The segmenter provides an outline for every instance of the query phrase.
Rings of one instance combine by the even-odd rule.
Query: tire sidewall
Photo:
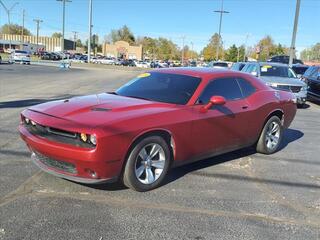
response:
[[[171,153],[168,145],[166,141],[162,137],[158,136],[151,136],[143,139],[136,143],[132,149],[128,157],[125,168],[124,175],[124,184],[128,187],[141,192],[147,191],[151,190],[160,186],[168,171],[170,165],[171,157]],[[151,184],[144,184],[139,181],[135,175],[136,159],[138,155],[142,148],[151,143],[155,143],[160,145],[163,149],[165,154],[166,159],[164,168],[160,176],[156,181]]]

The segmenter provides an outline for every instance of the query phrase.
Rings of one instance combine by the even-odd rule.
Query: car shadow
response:
[[[0,102],[0,109],[7,108],[14,108],[27,107],[43,103],[51,101],[60,100],[66,99],[78,96],[79,95],[74,95],[66,94],[68,95],[63,95],[52,98],[38,99],[28,99],[18,100],[12,101]]]
[[[190,173],[195,172],[201,169],[203,169],[217,165],[234,160],[252,155],[257,153],[254,147],[250,147],[242,149],[210,158],[202,160],[189,164],[179,167],[170,170],[163,184],[164,185],[168,184]],[[279,149],[279,151],[287,147],[290,143],[302,138],[304,134],[301,131],[293,129],[287,129],[284,133],[283,139]]]

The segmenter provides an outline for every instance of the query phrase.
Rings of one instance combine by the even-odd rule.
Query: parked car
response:
[[[98,63],[103,64],[110,65],[114,65],[115,63],[115,59],[113,58],[107,57],[105,57],[100,59],[99,58]]]
[[[267,62],[276,62],[285,64],[289,64],[289,56],[287,55],[277,55],[275,56],[274,56],[267,60]],[[303,64],[303,62],[301,60],[297,59],[294,58],[293,60],[293,64]]]
[[[320,66],[310,66],[301,77],[301,79],[307,83],[307,79],[315,72],[316,72],[319,67]]]
[[[136,67],[143,68],[147,68],[150,66],[144,61],[137,61],[136,63],[135,61]]]
[[[135,60],[129,59],[127,60],[122,60],[121,63],[122,66],[128,66],[135,67],[136,65],[134,61]]]
[[[216,68],[228,69],[228,64],[227,62],[219,61],[213,61],[209,63],[208,63],[207,67]]]
[[[307,96],[307,87],[306,83],[296,77],[296,76],[292,69],[287,66],[289,65],[279,63],[263,62],[250,62],[243,67],[242,72],[246,72],[258,77],[264,81],[268,85],[276,89],[292,92],[297,99],[297,103],[299,106],[305,104]]]
[[[292,70],[294,71],[298,78],[301,78],[302,76],[306,71],[309,67],[308,65],[298,64],[293,64],[292,66]]]
[[[12,63],[31,64],[30,63],[30,53],[26,52],[28,51],[17,50],[13,50],[10,55],[10,57],[9,61]]]
[[[320,65],[316,66],[314,66],[310,67],[310,71],[311,72],[307,72],[309,69],[306,71],[305,75],[303,75],[303,77],[308,85],[308,98],[312,100],[315,100],[320,101]]]
[[[30,107],[22,112],[19,128],[20,134],[32,153],[32,161],[44,171],[59,177],[82,183],[91,184],[121,180],[130,188],[139,191],[148,191],[161,185],[170,168],[235,150],[254,145],[259,153],[271,154],[279,150],[284,131],[291,124],[297,110],[293,93],[272,89],[253,76],[239,72],[199,68],[171,69],[159,69],[138,75],[131,81],[112,93],[103,93],[40,104]]]
[[[237,71],[241,71],[242,69],[246,64],[246,62],[236,62],[232,64],[231,70]]]
[[[0,55],[0,64],[2,64],[2,57]]]

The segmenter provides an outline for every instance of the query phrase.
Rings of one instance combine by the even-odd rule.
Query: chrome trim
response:
[[[47,173],[48,173],[57,177],[63,178],[71,181],[88,184],[100,184],[108,182],[112,182],[116,181],[117,178],[99,179],[84,178],[80,177],[72,176],[56,172],[56,171],[50,169],[45,165],[38,160],[36,155],[33,151],[31,155],[32,162],[42,170]]]

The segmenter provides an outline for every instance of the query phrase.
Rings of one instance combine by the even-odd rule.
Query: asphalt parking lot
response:
[[[31,162],[29,152],[17,133],[20,111],[28,106],[50,100],[113,90],[137,74],[137,71],[126,71],[102,69],[81,69],[61,70],[57,67],[14,65],[0,65],[0,239],[92,239],[96,240],[109,239],[296,239],[320,239],[320,159],[319,155],[320,129],[320,106],[309,102],[307,108],[298,110],[297,115],[291,127],[286,131],[281,151],[271,156],[267,156],[255,153],[252,149],[245,149],[213,158],[175,169],[169,173],[164,186],[150,192],[138,193],[125,188],[118,184],[108,184],[100,186],[87,186],[60,179],[39,171]]]

